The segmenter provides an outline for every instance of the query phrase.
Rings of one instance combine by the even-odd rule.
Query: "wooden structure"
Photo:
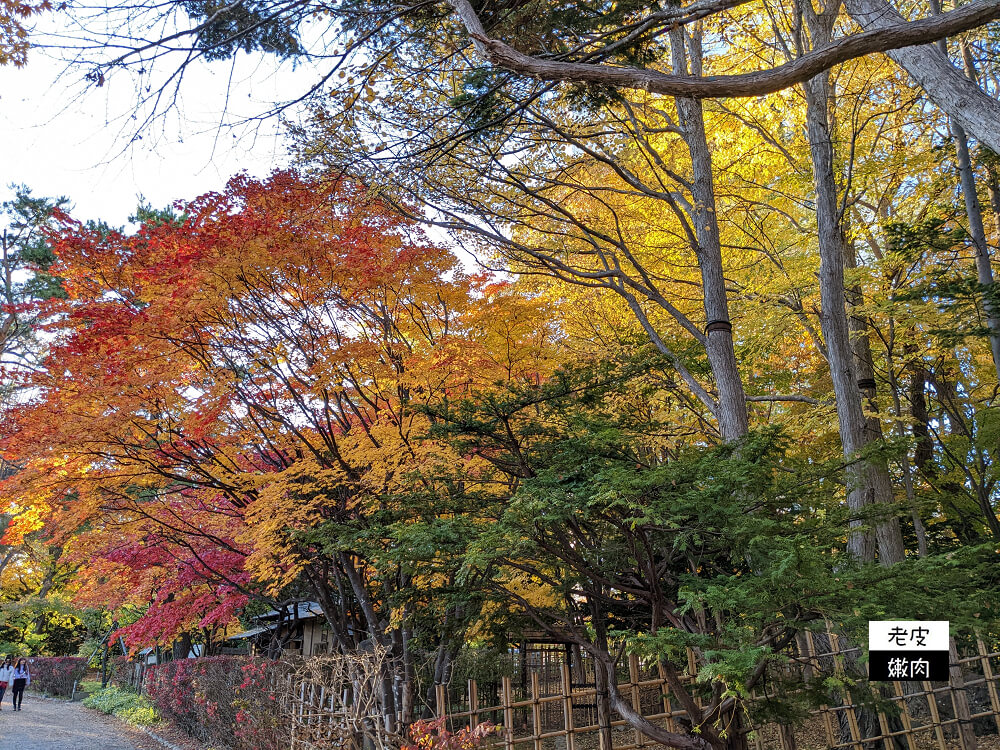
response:
[[[282,612],[272,610],[254,618],[254,627],[247,631],[230,636],[228,642],[234,644],[247,644],[246,651],[252,656],[263,656],[269,653],[305,657],[322,656],[331,652],[332,635],[323,613],[322,607],[318,603],[306,601],[293,605],[287,605]]]
[[[752,727],[747,739],[754,750],[979,750],[977,738],[992,735],[994,744],[1000,734],[1000,650],[979,639],[962,655],[954,648],[951,680],[946,683],[882,683],[855,689],[855,693],[828,691],[829,702],[813,711],[805,721],[793,727],[770,724]],[[554,677],[552,667],[531,670],[498,680],[498,684],[437,685],[435,711],[453,730],[490,720],[502,728],[493,746],[507,750],[631,750],[660,747],[614,715],[595,710],[602,700],[593,684],[579,685],[570,664],[561,659]],[[683,731],[684,714],[655,665],[646,664],[632,655],[617,676],[621,693],[649,720],[676,731]],[[845,664],[858,657],[860,651],[843,643],[835,633],[816,634],[804,633],[781,670],[798,679],[844,676]],[[295,697],[290,713],[311,723],[336,723],[334,715],[324,716],[323,700],[329,702],[329,691],[306,684],[291,692]],[[296,750],[316,750],[332,746],[300,741]],[[695,671],[695,654],[688,652],[688,682]],[[767,695],[755,696],[766,702]]]

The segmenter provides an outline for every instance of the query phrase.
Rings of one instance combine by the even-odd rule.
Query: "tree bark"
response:
[[[955,143],[961,190],[966,210],[969,234],[975,249],[977,279],[982,290],[982,302],[987,318],[991,351],[998,382],[1000,382],[1000,316],[989,294],[994,282],[981,205],[979,201],[966,131],[960,122],[953,117],[950,126],[953,142]],[[971,67],[971,58],[967,50],[963,50],[965,59],[965,78],[975,86],[974,72]],[[948,59],[947,40],[941,39],[935,44],[943,56]],[[931,12],[936,15],[941,13],[940,0],[930,0]]]
[[[736,360],[724,273],[720,233],[717,217],[711,154],[707,140],[702,103],[698,100],[678,97],[676,103],[680,125],[692,162],[692,218],[698,243],[695,248],[702,280],[706,326],[706,351],[718,392],[717,418],[723,439],[727,441],[739,440],[749,431],[746,395]],[[700,73],[701,61],[700,46],[696,38],[688,43],[681,28],[670,33],[672,62],[674,73],[688,74],[686,47],[690,46],[694,73]]]
[[[910,462],[908,452],[903,452],[900,458],[900,465],[907,502],[910,508],[918,549],[918,556],[925,558],[928,554],[926,531],[917,505],[913,479],[913,468]],[[888,368],[897,433],[901,440],[906,440],[906,432],[900,395],[900,384],[895,370],[896,364],[890,347],[888,354]]]
[[[863,409],[847,311],[844,273],[845,259],[851,251],[844,233],[833,166],[834,153],[828,118],[829,90],[828,74],[823,74],[806,82],[807,126],[814,175],[820,262],[821,323],[834,387],[843,452],[847,461],[848,505],[852,512],[859,513],[871,503],[892,503],[892,488],[885,462],[872,458],[860,459],[859,455],[871,441]],[[898,562],[904,557],[902,539],[897,519],[893,518],[876,524],[879,559],[885,566]],[[875,545],[869,532],[861,531],[861,519],[853,519],[848,536],[848,552],[858,560],[871,562],[875,556]],[[832,19],[827,17],[807,18],[814,44],[822,44],[832,29]]]
[[[986,237],[980,202],[978,197],[966,132],[958,122],[953,122],[951,127],[956,149],[961,188],[966,210],[970,235],[975,249],[977,280],[983,292],[982,301],[987,320],[992,357],[997,378],[1000,383],[1000,316],[990,296],[994,282],[988,243]]]
[[[954,66],[940,50],[929,44],[886,51],[888,56],[904,69],[923,90],[933,103],[978,140],[1000,154],[1000,103],[985,93]],[[902,15],[885,0],[845,0],[845,7],[854,21],[867,31],[892,28],[906,22]]]
[[[863,304],[863,293],[859,284],[848,289],[847,298],[850,313],[848,321],[855,364],[858,390],[861,400],[864,419],[863,445],[880,444],[884,438],[876,397],[877,388],[868,321],[854,311]],[[867,461],[867,471],[869,502],[894,503],[894,495],[888,465],[885,459],[873,457]],[[884,565],[901,561],[906,554],[898,519],[893,518],[876,527],[879,556]],[[845,237],[843,246],[845,268],[857,269],[857,257],[854,247]],[[842,227],[841,236],[845,234]]]

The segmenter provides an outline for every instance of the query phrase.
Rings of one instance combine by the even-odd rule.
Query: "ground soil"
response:
[[[21,711],[13,712],[9,697],[5,696],[0,716],[0,747],[22,750],[162,750],[162,746],[143,732],[126,726],[119,721],[83,707],[78,703],[44,699],[26,692]]]

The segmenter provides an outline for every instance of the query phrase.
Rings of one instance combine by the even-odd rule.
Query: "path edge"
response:
[[[184,750],[180,746],[176,745],[161,737],[151,730],[144,726],[140,726],[139,728],[146,734],[161,745],[169,750]]]

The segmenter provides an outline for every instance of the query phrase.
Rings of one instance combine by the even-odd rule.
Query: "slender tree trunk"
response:
[[[991,160],[987,161],[986,167],[988,177],[987,184],[993,217],[994,237],[994,244],[1000,243],[1000,173],[998,173],[997,165],[992,160],[996,159],[996,155],[991,155]]]
[[[847,470],[849,508],[857,514],[872,503],[889,504],[893,502],[891,481],[884,461],[876,458],[859,459],[859,455],[874,438],[865,417],[859,387],[859,375],[851,339],[851,325],[847,315],[844,265],[850,249],[843,229],[833,165],[834,153],[828,115],[829,97],[829,76],[823,73],[805,83],[807,107],[807,128],[814,174],[820,261],[821,320],[834,388],[843,452],[849,463]],[[903,560],[904,552],[898,519],[893,518],[876,522],[876,535],[880,562],[886,566]],[[859,529],[861,521],[856,519],[848,536],[848,552],[861,561],[872,561],[875,556],[875,546],[870,534]],[[827,43],[832,29],[831,16],[810,18],[806,13],[814,46]]]
[[[746,397],[736,358],[725,282],[719,225],[717,217],[711,154],[707,140],[702,103],[695,99],[676,98],[676,103],[680,124],[692,161],[692,190],[693,205],[692,218],[698,243],[696,250],[702,281],[706,322],[706,351],[718,392],[718,422],[723,439],[727,441],[740,440],[749,430]],[[693,74],[700,74],[701,52],[698,31],[688,40],[684,31],[678,28],[670,34],[673,71],[678,74],[689,74],[686,49],[690,48]]]
[[[341,552],[339,556],[339,562],[363,613],[367,630],[372,641],[391,651],[393,645],[385,630],[385,625],[380,619],[372,601],[371,595],[365,584],[363,577],[348,553]],[[387,662],[381,677],[382,716],[386,732],[396,732],[397,718],[396,699],[390,665],[398,662],[399,654],[390,653],[391,657]]]
[[[58,562],[64,549],[60,546],[56,546],[48,550],[49,558],[49,562],[42,585],[37,595],[40,600],[44,600],[55,583],[55,579],[58,569]],[[33,631],[37,636],[43,632],[45,624],[45,616],[43,612],[36,618],[33,627]]]
[[[975,248],[977,279],[983,293],[982,301],[987,320],[992,357],[997,378],[1000,383],[1000,312],[992,298],[994,282],[990,256],[980,202],[978,198],[966,133],[958,122],[952,122],[951,129],[956,148],[961,187],[966,210],[970,237]]]
[[[859,314],[854,313],[863,305],[863,293],[859,284],[848,289],[847,297],[850,313],[848,322],[854,358],[858,391],[862,401],[862,410],[864,417],[864,432],[863,441],[865,445],[880,444],[884,438],[876,397],[877,387],[868,321]],[[888,464],[884,458],[873,457],[867,462],[869,502],[894,503],[894,495]],[[880,559],[885,565],[900,561],[906,556],[898,519],[893,518],[886,522],[887,529],[881,524],[877,526],[876,533]],[[844,264],[846,269],[856,269],[858,264],[854,246],[844,238]]]
[[[925,558],[928,553],[926,531],[917,506],[913,478],[913,468],[910,463],[908,452],[904,452],[900,459],[900,465],[906,497],[911,513],[918,549],[918,555]],[[895,421],[898,435],[902,440],[906,440],[906,430],[904,423],[900,393],[900,384],[895,370],[896,364],[891,348],[887,354],[890,383]]]
[[[983,292],[982,302],[987,318],[991,351],[998,382],[1000,382],[1000,313],[989,296],[994,282],[981,206],[978,196],[966,131],[960,121],[953,117],[950,123],[950,129],[955,147],[961,187],[967,218],[969,234],[974,246],[978,282]],[[964,53],[966,79],[975,86],[974,72],[971,68],[971,58],[966,49]],[[933,14],[941,14],[940,0],[930,0],[930,7]],[[938,40],[937,47],[947,60],[947,39]]]
[[[927,375],[922,362],[917,361],[911,368],[910,389],[911,416],[913,421],[912,430],[915,444],[914,457],[914,463],[918,471],[929,479],[933,479],[936,473],[933,463],[933,444],[929,429],[929,419],[925,392],[927,379]]]

